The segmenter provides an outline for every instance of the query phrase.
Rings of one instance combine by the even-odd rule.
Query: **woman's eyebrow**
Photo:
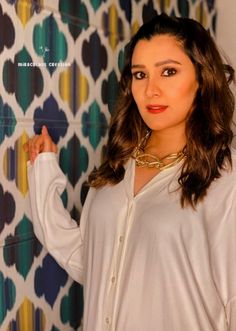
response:
[[[168,64],[173,64],[171,63],[180,65],[182,64],[178,61],[171,59],[166,59],[168,60],[159,61],[155,63],[155,67],[157,67]],[[132,66],[131,64],[131,69],[138,68],[144,68],[145,66],[146,65],[138,64],[133,64]]]

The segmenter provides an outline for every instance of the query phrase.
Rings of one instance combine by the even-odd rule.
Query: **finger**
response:
[[[30,156],[30,160],[31,164],[33,164],[37,156],[35,153],[31,153]]]
[[[57,147],[53,142],[52,149],[52,151],[55,153],[57,153],[58,148]]]
[[[36,141],[38,136],[37,135],[32,138],[28,139],[28,140],[27,142],[23,144],[23,148],[24,152],[28,153],[31,148],[32,150],[35,141]]]
[[[43,136],[45,136],[49,135],[48,132],[48,130],[46,126],[44,124],[41,131],[41,132]]]
[[[30,161],[32,165],[40,152],[41,148],[42,149],[41,145],[41,141],[40,136],[36,136],[29,140],[28,144],[29,148],[29,153],[28,151],[29,157],[29,159]]]
[[[33,152],[37,153],[37,154],[41,152],[43,149],[44,141],[44,137],[43,139],[42,135],[37,135],[33,137],[29,142],[30,150]]]
[[[44,125],[42,128],[41,132],[41,136],[43,139],[43,147],[42,151],[45,152],[57,152],[57,148],[48,132],[47,127]]]
[[[29,149],[29,143],[27,142],[23,144],[23,148],[24,152],[28,153]]]

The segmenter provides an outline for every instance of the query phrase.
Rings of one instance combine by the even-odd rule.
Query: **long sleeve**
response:
[[[236,329],[236,296],[229,301],[226,307],[226,311],[228,323],[228,330],[231,331],[235,331]]]
[[[80,283],[83,283],[83,240],[85,224],[82,221],[80,228],[77,224],[71,217],[69,213],[64,207],[60,196],[66,185],[66,179],[58,164],[54,153],[42,153],[37,158],[33,166],[28,162],[28,177],[32,214],[34,229],[36,235],[40,241],[57,261],[68,273],[72,278]]]
[[[216,209],[217,213],[212,221],[213,222],[220,219],[218,230],[215,236],[216,240],[212,249],[212,258],[213,272],[217,288],[222,302],[225,308],[226,319],[228,326],[228,331],[236,331],[236,199],[235,178],[233,178],[231,183],[226,186],[227,194],[223,192],[219,196],[220,202]]]

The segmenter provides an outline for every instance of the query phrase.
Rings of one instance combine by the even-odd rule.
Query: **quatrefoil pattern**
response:
[[[0,263],[0,329],[8,331],[49,331],[80,330],[83,311],[83,299],[82,287],[74,282],[41,245],[34,235],[27,180],[27,156],[22,147],[30,136],[40,133],[42,126],[46,125],[54,141],[58,146],[58,159],[62,170],[68,178],[67,186],[62,195],[62,201],[72,217],[79,222],[81,211],[88,189],[86,182],[89,173],[100,164],[102,152],[104,153],[110,117],[113,111],[117,96],[119,78],[125,59],[125,47],[131,35],[135,33],[141,24],[161,12],[179,16],[190,16],[198,20],[214,34],[217,14],[214,0],[87,0],[0,0],[0,118],[1,122],[0,141],[0,242],[1,246]]]

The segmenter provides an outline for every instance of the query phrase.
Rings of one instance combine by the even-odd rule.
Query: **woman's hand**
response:
[[[31,163],[33,164],[35,160],[39,153],[46,152],[52,152],[57,153],[57,147],[55,143],[52,140],[49,134],[46,126],[42,126],[42,130],[40,135],[36,135],[32,138],[28,140],[28,142],[24,144],[23,149],[24,147],[24,151],[29,153],[29,158]]]

